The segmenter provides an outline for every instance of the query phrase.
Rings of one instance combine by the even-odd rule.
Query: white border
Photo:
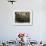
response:
[[[13,23],[14,25],[19,26],[30,25],[28,26],[32,25],[32,20],[33,22],[32,17],[32,11],[30,10],[15,10],[13,19]],[[15,23],[15,12],[27,12],[25,11],[29,12],[28,11],[31,13],[30,16],[30,23]]]

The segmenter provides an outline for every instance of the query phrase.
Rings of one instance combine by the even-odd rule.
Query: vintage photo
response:
[[[18,23],[30,23],[30,12],[15,12],[15,16],[16,14],[15,18],[15,22]]]
[[[28,11],[16,11],[15,14],[15,24],[18,25],[32,25],[32,12]]]

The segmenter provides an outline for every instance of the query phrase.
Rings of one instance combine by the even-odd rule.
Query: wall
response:
[[[43,40],[43,41],[46,40],[46,0],[17,0],[16,3],[13,4],[13,5],[9,2],[6,1],[8,0],[0,0],[0,40],[12,40],[10,39],[14,40],[17,36],[18,32],[25,32],[31,35],[30,37],[33,39],[38,41]],[[13,25],[12,21],[13,19],[15,10],[19,10],[22,9],[20,10],[24,9],[22,10],[26,9],[27,10],[28,9],[33,11],[33,25],[31,26],[17,26]]]

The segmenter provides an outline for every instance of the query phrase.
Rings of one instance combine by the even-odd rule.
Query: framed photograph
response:
[[[17,25],[32,25],[32,11],[28,10],[16,10],[15,13],[14,20],[14,24]]]

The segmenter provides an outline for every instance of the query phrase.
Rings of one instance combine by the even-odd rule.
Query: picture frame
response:
[[[32,17],[32,11],[30,10],[15,10],[14,17],[14,25],[19,26],[31,26],[32,24],[32,20],[33,22]]]

